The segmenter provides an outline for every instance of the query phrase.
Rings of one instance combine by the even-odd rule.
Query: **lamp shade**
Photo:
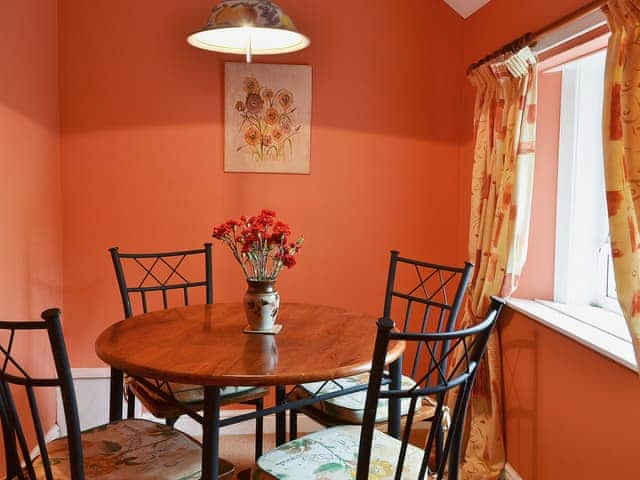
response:
[[[282,11],[280,7],[268,0],[223,0],[213,8],[207,25],[202,29],[190,35],[186,40],[192,45],[198,48],[225,53],[246,54],[249,58],[251,54],[276,54],[292,52],[306,48],[310,43],[309,38],[298,32],[290,17]]]

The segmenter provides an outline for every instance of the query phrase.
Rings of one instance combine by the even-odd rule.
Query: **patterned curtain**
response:
[[[605,95],[603,117],[604,154],[606,189],[611,239],[611,245],[618,298],[633,340],[637,359],[640,364],[640,233],[639,229],[640,207],[640,8],[637,2],[630,0],[612,0],[603,9],[607,17],[612,34],[609,40],[605,80]]]
[[[474,118],[475,147],[473,171],[469,245],[469,256],[475,264],[474,276],[471,282],[462,326],[470,326],[483,318],[492,295],[509,296],[515,291],[527,252],[535,153],[537,82],[536,59],[528,47],[515,54],[479,67],[470,73],[470,79],[477,90]],[[470,427],[462,470],[462,477],[467,480],[498,479],[505,465],[501,392],[502,388],[500,345],[497,331],[489,343],[486,360],[479,371],[470,406]]]

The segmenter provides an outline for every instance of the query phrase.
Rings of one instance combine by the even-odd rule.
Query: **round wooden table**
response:
[[[111,417],[122,412],[122,370],[135,377],[149,377],[167,381],[205,386],[205,405],[203,429],[203,479],[216,479],[217,472],[220,387],[237,385],[248,386],[276,385],[276,403],[285,403],[284,386],[338,378],[366,372],[370,369],[377,329],[375,318],[334,307],[287,303],[281,305],[277,323],[284,325],[279,335],[245,334],[243,330],[247,323],[241,304],[196,305],[153,312],[133,317],[114,324],[101,333],[95,345],[97,355],[112,367],[111,400]],[[392,342],[388,348],[387,362],[392,363],[400,357],[404,349],[404,342]],[[285,418],[283,412],[276,422],[281,438],[284,434]]]

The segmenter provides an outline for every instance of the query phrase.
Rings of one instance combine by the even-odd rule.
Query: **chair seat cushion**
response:
[[[125,380],[127,384],[132,390],[134,394],[156,418],[169,418],[183,414],[175,405],[165,399],[154,390],[139,383],[133,377],[127,376]],[[165,393],[172,394],[177,401],[194,410],[201,410],[204,399],[204,390],[202,386],[167,382],[157,383],[155,379],[146,379],[151,385],[160,385],[160,389]],[[229,386],[221,389],[221,404],[226,405],[232,403],[245,401],[257,398],[266,394],[268,390],[264,388],[245,386]]]
[[[104,480],[126,480],[130,479],[151,480],[183,480],[200,478],[202,454],[200,444],[183,433],[166,426],[143,420],[135,419],[116,422],[91,429],[82,433],[82,443],[84,459],[84,469],[86,478]],[[54,478],[60,480],[70,479],[68,441],[66,437],[51,442],[48,447]],[[38,480],[45,478],[41,458],[34,462]]]
[[[282,445],[259,458],[256,471],[253,476],[254,480],[271,478],[293,480],[354,480],[356,473],[361,426],[340,426],[319,431]],[[386,434],[374,429],[373,445],[371,457],[369,480],[393,480],[401,445],[401,442]],[[401,477],[404,480],[417,480],[424,453],[422,450],[409,443]]]
[[[184,404],[202,403],[204,400],[204,390],[202,386],[186,384],[182,384],[173,382],[161,382],[161,390],[167,393],[173,393],[176,400]],[[253,390],[257,390],[257,387],[243,386],[229,386],[221,388],[221,395],[222,399],[229,398],[243,394]],[[164,401],[162,397],[152,390],[145,387],[137,382],[131,377],[127,376],[126,380],[129,385],[135,385],[139,388],[143,388],[148,391],[151,396],[160,401]],[[155,385],[157,380],[151,379],[147,379],[148,382]]]
[[[310,408],[318,410],[324,414],[343,423],[354,424],[361,424],[363,419],[367,390],[357,392],[333,398],[313,404]],[[349,388],[361,385],[369,385],[369,373],[356,375],[326,382],[315,382],[298,385],[298,394],[302,397],[310,397],[317,394],[332,393],[345,388]],[[379,399],[376,414],[376,422],[385,422],[388,418],[388,399]],[[407,390],[416,384],[411,377],[402,376],[402,389]],[[410,407],[410,398],[401,400],[401,415],[406,415]],[[388,385],[383,385],[381,390],[388,390]]]

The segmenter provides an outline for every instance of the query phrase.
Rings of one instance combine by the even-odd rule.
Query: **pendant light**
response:
[[[190,35],[186,40],[194,47],[223,53],[246,54],[247,63],[251,63],[252,55],[289,53],[306,48],[310,43],[309,38],[298,32],[290,17],[282,11],[280,7],[268,0],[223,0],[213,8],[207,25],[202,29]]]

